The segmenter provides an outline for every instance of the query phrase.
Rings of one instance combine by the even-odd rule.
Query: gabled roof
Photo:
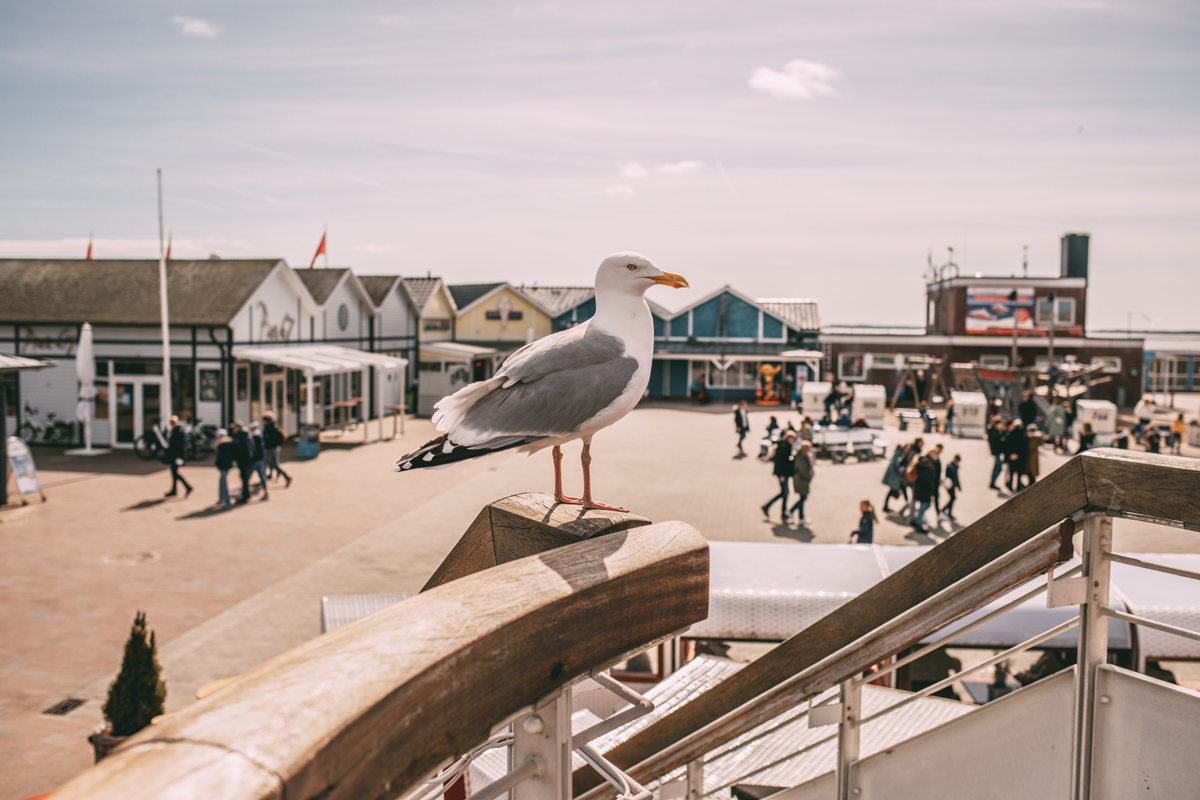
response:
[[[380,308],[389,294],[400,280],[399,276],[366,275],[368,276],[359,276],[359,279],[375,307]]]
[[[815,299],[799,298],[760,298],[757,302],[762,309],[785,322],[791,328],[802,331],[820,331],[820,321],[818,304]]]
[[[0,320],[37,323],[156,324],[160,322],[158,259],[0,259]],[[233,259],[171,260],[167,262],[169,315],[173,325],[228,325],[257,288],[283,260],[275,259]]]
[[[758,301],[738,291],[731,286],[726,284],[671,314],[671,318],[681,316],[698,307],[720,296],[721,294],[728,293],[755,307],[759,307]]]
[[[595,293],[594,288],[589,286],[582,287],[528,286],[514,287],[514,289],[552,317],[557,317],[592,298]]]
[[[444,285],[441,278],[430,277],[402,278],[403,282],[413,302],[418,314],[423,313],[426,305],[440,287]],[[450,300],[454,302],[452,294]]]
[[[503,282],[494,283],[446,285],[459,311],[463,311],[469,306],[507,284]]]
[[[303,282],[318,305],[323,305],[333,291],[339,284],[346,274],[350,272],[349,268],[312,268],[294,270],[296,275]]]
[[[645,299],[653,316],[657,317],[663,320],[669,320],[675,316],[675,314],[659,304],[648,298]]]

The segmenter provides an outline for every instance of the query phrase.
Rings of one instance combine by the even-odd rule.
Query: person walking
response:
[[[1113,446],[1119,449],[1129,449],[1129,433],[1122,427],[1117,427],[1115,433]]]
[[[931,506],[936,489],[937,482],[931,456],[927,454],[919,457],[915,465],[916,473],[916,478],[912,485],[912,495],[917,507],[911,522],[912,528],[918,532],[928,532],[924,522],[925,515]]]
[[[281,475],[286,481],[286,487],[290,488],[291,478],[281,467],[279,461],[279,451],[287,437],[278,427],[275,422],[274,415],[268,411],[263,418],[263,440],[265,452],[265,465],[269,475]]]
[[[850,543],[867,544],[873,543],[873,532],[874,526],[879,520],[870,501],[865,499],[859,502],[860,519],[858,528],[850,533]]]
[[[811,451],[812,445],[807,441],[801,441],[793,461],[793,488],[799,498],[789,512],[789,517],[792,513],[797,515],[797,524],[806,525],[810,522],[805,518],[804,511],[805,504],[815,472]]]
[[[946,435],[953,435],[953,431],[955,414],[955,405],[953,400],[951,400],[947,403],[945,415],[945,423],[943,429],[943,433]]]
[[[254,427],[249,433],[251,458],[250,474],[258,474],[261,484],[263,501],[269,500],[268,488],[265,465],[266,453],[262,430]]]
[[[1029,485],[1036,481],[1040,471],[1039,458],[1040,449],[1046,438],[1036,426],[1028,426],[1025,432],[1028,444],[1028,453],[1025,468],[1025,473],[1028,478]]]
[[[883,478],[882,483],[887,486],[889,490],[883,505],[883,513],[890,513],[889,504],[892,499],[903,496],[907,505],[908,496],[903,474],[907,445],[897,444]]]
[[[169,492],[165,493],[166,497],[177,496],[177,484],[182,483],[185,488],[185,498],[192,493],[193,488],[180,473],[180,469],[184,464],[186,459],[187,441],[186,435],[177,416],[171,416],[169,422],[170,430],[164,460],[169,466],[172,478],[172,486]]]
[[[996,491],[1000,488],[995,484],[1002,472],[1005,462],[1004,446],[1005,430],[1001,416],[994,416],[987,430],[987,434],[989,449],[994,461],[991,477],[988,488]]]
[[[734,406],[735,430],[738,435],[737,447],[739,455],[745,456],[743,445],[744,441],[749,432],[750,428],[748,416],[748,405],[745,400],[741,400]]]
[[[796,438],[794,434],[788,434],[776,443],[772,457],[773,467],[773,474],[779,486],[779,494],[762,506],[763,515],[768,517],[771,506],[778,500],[782,500],[781,521],[786,524],[788,511],[787,504],[790,483],[792,479],[794,469],[793,462],[793,446]]]
[[[1184,417],[1184,414],[1180,413],[1170,424],[1170,445],[1174,454],[1181,455],[1181,447],[1187,428]]]
[[[940,457],[944,449],[944,445],[938,442],[929,452],[931,464],[934,470],[933,504],[936,519],[941,517],[940,495],[941,483],[943,473],[943,469]]]
[[[947,491],[948,499],[941,514],[948,520],[958,522],[953,513],[953,508],[956,501],[958,491],[962,489],[959,472],[962,456],[956,453],[951,462],[946,468],[943,484]]]
[[[215,464],[219,472],[218,495],[218,505],[224,508],[232,507],[228,486],[228,473],[236,463],[234,441],[225,429],[221,428],[217,432],[215,459]]]
[[[1063,404],[1055,403],[1048,410],[1046,421],[1046,432],[1052,443],[1055,453],[1065,449],[1066,423],[1066,411]]]
[[[1022,421],[1015,418],[1010,424],[1003,443],[1005,461],[1009,470],[1006,486],[1011,494],[1022,490],[1022,480],[1025,476],[1026,467],[1029,453],[1029,444]]]
[[[236,420],[232,428],[232,436],[234,448],[234,460],[238,468],[241,481],[241,493],[238,503],[243,505],[249,501],[252,458],[252,449],[250,436],[242,420]]]

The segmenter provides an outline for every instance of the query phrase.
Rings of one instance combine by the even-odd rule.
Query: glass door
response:
[[[142,432],[149,430],[160,421],[162,410],[161,406],[162,388],[161,382],[157,380],[145,380],[141,382],[140,409],[136,419],[137,434],[140,436]],[[162,420],[163,433],[165,437],[166,420]]]
[[[110,418],[114,418],[116,428],[115,443],[119,445],[133,445],[137,437],[135,430],[135,419],[134,396],[135,384],[127,382],[117,382],[109,403],[115,404],[115,409],[110,408]]]

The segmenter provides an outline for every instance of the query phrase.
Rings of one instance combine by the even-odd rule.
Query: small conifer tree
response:
[[[163,714],[167,688],[161,679],[161,669],[157,660],[155,634],[151,631],[147,637],[145,613],[139,611],[136,615],[125,649],[120,672],[110,687],[107,699],[102,709],[104,717],[112,726],[112,736],[129,736],[147,726],[154,717]]]

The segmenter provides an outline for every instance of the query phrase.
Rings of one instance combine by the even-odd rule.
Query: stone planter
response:
[[[112,726],[106,723],[88,737],[88,742],[93,746],[95,762],[99,762],[129,737],[125,736],[111,736]]]

